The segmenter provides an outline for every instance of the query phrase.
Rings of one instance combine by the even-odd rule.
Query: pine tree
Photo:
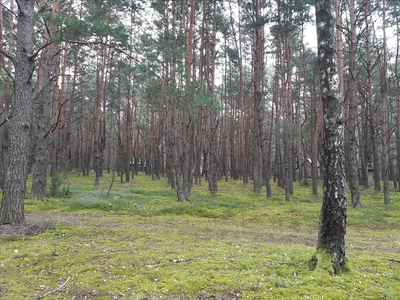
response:
[[[24,207],[24,203],[26,188],[26,182],[28,174],[28,153],[30,146],[31,136],[32,104],[32,78],[35,60],[30,57],[33,53],[34,19],[34,0],[17,0],[18,7],[16,38],[17,43],[16,52],[16,56],[14,60],[15,70],[15,97],[9,134],[10,136],[9,153],[7,159],[3,196],[0,211],[0,223],[4,224],[19,225],[25,225]]]

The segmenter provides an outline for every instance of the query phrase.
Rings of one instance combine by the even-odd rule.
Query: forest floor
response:
[[[42,201],[25,200],[27,223],[25,227],[0,226],[0,299],[219,299],[223,300],[252,299],[398,299],[400,287],[400,193],[391,190],[391,204],[385,207],[382,194],[374,192],[372,188],[362,190],[362,208],[349,208],[346,244],[349,272],[340,276],[332,276],[325,270],[309,268],[309,262],[315,250],[322,193],[318,196],[311,195],[310,188],[297,184],[290,202],[286,203],[283,190],[273,185],[273,197],[268,199],[263,195],[253,194],[251,185],[244,185],[238,181],[220,181],[218,196],[209,196],[206,183],[193,187],[191,202],[179,203],[175,199],[176,192],[170,189],[165,179],[154,180],[144,175],[138,175],[128,183],[114,182],[110,190],[111,174],[106,174],[97,188],[93,186],[94,178],[73,173],[63,180],[62,188],[73,193],[65,197],[48,197]]]

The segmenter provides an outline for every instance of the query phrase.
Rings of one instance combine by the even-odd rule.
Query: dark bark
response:
[[[312,122],[311,145],[311,167],[312,189],[312,195],[318,195],[318,147],[319,133],[318,129],[319,121],[318,123],[319,118],[319,114],[322,114],[322,104],[321,100],[314,87],[314,96],[312,102],[312,115],[313,113]]]
[[[386,0],[382,0],[382,20],[383,24],[382,28],[383,32],[383,52],[381,56],[380,67],[381,86],[382,106],[382,114],[381,118],[382,128],[382,156],[381,160],[382,168],[382,174],[384,193],[384,204],[390,204],[389,185],[389,165],[390,149],[389,145],[388,112],[387,104],[389,93],[389,82],[387,76],[387,66],[386,31]]]
[[[34,66],[34,62],[30,57],[33,51],[34,15],[34,0],[17,0],[19,10],[17,17],[17,44],[15,62],[15,100],[13,108],[13,116],[10,122],[10,138],[9,153],[6,166],[5,181],[2,201],[0,211],[0,223],[7,223],[13,225],[21,225],[25,224],[24,208],[24,201],[26,189],[28,155],[28,151],[31,141],[32,96],[32,89],[31,80]]]
[[[360,155],[361,177],[361,183],[365,188],[369,188],[368,175],[368,139],[367,139],[369,132],[368,134],[367,117],[367,109],[365,101],[361,101],[361,122],[360,126],[358,126],[359,135],[360,151]]]
[[[3,44],[4,46],[3,39],[3,0],[0,0],[0,49],[4,51]],[[0,70],[2,70],[4,65],[4,55],[0,55]],[[2,112],[3,102],[1,96],[0,99],[0,115]]]
[[[371,44],[370,37],[371,31],[370,27],[371,19],[369,18],[365,18],[365,43],[366,57],[365,66],[367,75],[365,96],[364,97],[367,104],[367,110],[369,126],[369,131],[372,151],[373,169],[374,188],[378,193],[381,189],[380,180],[381,180],[380,171],[380,159],[378,147],[378,135],[376,123],[376,118],[377,110],[372,89],[373,87],[373,70],[375,65],[372,61],[371,54]],[[365,9],[365,14],[368,15],[368,7],[366,4]]]
[[[280,60],[281,74],[281,83],[282,89],[281,94],[283,129],[282,135],[284,159],[283,162],[283,174],[284,178],[283,183],[285,191],[285,197],[286,201],[290,201],[290,197],[293,193],[293,185],[294,177],[293,173],[294,167],[293,159],[294,145],[294,136],[295,126],[294,128],[293,106],[292,91],[293,87],[292,83],[293,71],[292,72],[293,54],[292,50],[293,44],[293,33],[292,14],[293,12],[290,6],[291,4],[289,0],[288,7],[282,8],[281,10],[284,15],[281,26],[286,30],[282,33],[278,33],[281,35],[282,51]]]
[[[218,124],[216,116],[216,111],[215,113],[214,108],[210,108],[209,116],[210,122],[210,133],[208,149],[209,149],[208,160],[208,176],[209,190],[212,195],[218,194],[218,179],[219,181],[218,166],[219,162],[217,150],[217,132]]]
[[[195,4],[195,0],[191,0],[184,3],[184,10],[187,14],[187,18],[185,26],[186,38],[186,52],[185,69],[186,92],[183,97],[183,103],[181,104],[182,112],[180,125],[181,133],[181,145],[179,155],[178,169],[176,173],[178,202],[190,200],[194,169],[194,128],[193,119],[191,111],[192,94],[194,87],[192,83],[192,79],[194,68],[194,59],[195,61],[194,50]]]
[[[94,184],[97,186],[101,177],[103,176],[104,160],[105,138],[105,118],[103,114],[105,111],[105,107],[103,107],[103,113],[102,110],[103,102],[106,96],[105,92],[107,72],[107,61],[108,49],[103,47],[103,52],[100,58],[98,63],[98,67],[96,79],[96,87],[97,87],[95,96],[93,126],[94,126],[93,155],[93,166],[95,173],[95,180]]]
[[[346,129],[347,129],[347,148],[346,163],[348,167],[349,185],[351,193],[351,203],[353,207],[357,207],[361,206],[359,183],[359,168],[357,152],[358,153],[356,136],[357,116],[358,116],[357,85],[358,72],[357,67],[357,48],[356,15],[355,0],[350,0],[350,23],[349,46],[349,64],[348,101],[349,105],[348,110],[348,117]]]
[[[214,2],[211,9],[207,9],[209,11],[206,15],[206,8],[204,6],[205,21],[204,19],[203,25],[207,31],[204,34],[205,39],[206,53],[205,57],[206,61],[204,65],[205,69],[206,82],[207,82],[206,92],[210,97],[214,98],[215,82],[215,72],[216,42],[216,2]],[[208,176],[209,190],[212,195],[218,194],[219,166],[218,139],[218,129],[219,123],[216,105],[212,105],[208,107],[209,126],[208,155]],[[210,21],[206,19],[211,19],[212,23],[212,31],[209,25]],[[206,18],[207,14],[209,18]]]
[[[335,273],[339,274],[344,272],[346,260],[345,245],[346,224],[347,216],[347,202],[343,144],[344,134],[343,105],[343,98],[340,91],[340,83],[337,71],[337,57],[335,27],[335,4],[333,0],[316,0],[316,18],[318,42],[318,58],[320,70],[320,79],[324,118],[323,161],[325,169],[324,176],[324,194],[320,220],[317,249],[332,257],[332,267]]]
[[[53,60],[53,54],[50,48],[45,50],[42,65],[40,71],[39,77],[42,77],[43,86],[37,99],[38,99],[35,115],[35,121],[34,123],[36,127],[34,131],[35,146],[34,149],[34,161],[31,194],[31,198],[37,200],[41,200],[45,197],[47,181],[47,167],[48,163],[47,152],[47,142],[46,134],[49,129],[49,123],[51,114],[52,98],[51,79]]]
[[[0,126],[0,155],[1,153],[0,162],[0,188],[4,189],[4,183],[5,179],[4,177],[9,147],[9,124],[7,124],[10,113],[11,102],[12,92],[12,77],[8,75],[7,79],[2,110],[2,116],[5,116],[2,119],[2,123],[5,122],[3,126]],[[13,56],[14,40],[14,15],[10,14],[9,26],[8,53],[11,58]],[[8,59],[7,66],[7,73],[11,75],[13,65],[11,59]],[[10,10],[14,12],[14,0],[10,0]]]
[[[397,71],[395,76],[397,84],[396,88],[397,94],[396,92],[397,110],[397,120],[396,133],[397,155],[397,172],[398,188],[400,192],[400,76],[399,71]],[[397,42],[396,51],[395,66],[395,70],[399,70],[400,54],[400,19],[398,19],[397,24]]]
[[[34,145],[34,161],[31,194],[31,198],[37,200],[43,200],[46,194],[47,178],[47,169],[49,161],[47,154],[48,146],[48,132],[50,129],[50,121],[52,110],[52,102],[53,98],[52,89],[52,81],[53,59],[55,52],[55,44],[51,44],[43,50],[42,61],[39,70],[39,86],[41,89],[37,98],[35,116]],[[50,23],[51,24],[47,24],[49,30],[45,34],[46,37],[45,42],[51,42],[52,36],[56,34],[56,29],[55,25]],[[55,1],[53,5],[52,12],[55,17],[59,12],[59,1]]]
[[[264,105],[263,85],[264,65],[264,44],[263,27],[259,24],[261,16],[261,5],[260,0],[253,0],[253,13],[252,17],[253,21],[256,25],[253,29],[253,67],[253,103],[254,107],[253,114],[253,128],[252,151],[252,159],[253,191],[256,193],[260,193],[262,184],[262,159],[261,155],[262,151],[263,135]]]

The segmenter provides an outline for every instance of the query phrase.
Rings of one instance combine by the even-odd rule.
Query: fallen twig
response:
[[[67,284],[71,277],[68,277],[66,281],[61,285],[57,288],[38,297],[38,299],[41,299],[45,297],[53,294],[59,291]]]
[[[400,263],[400,260],[395,259],[391,258],[390,258],[387,260],[394,262]]]

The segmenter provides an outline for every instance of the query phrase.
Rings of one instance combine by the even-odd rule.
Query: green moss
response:
[[[346,251],[351,263],[343,276],[334,276],[330,258],[316,252],[314,245],[317,240],[318,220],[321,205],[319,197],[311,196],[309,188],[297,186],[295,196],[287,204],[282,188],[272,185],[274,198],[269,199],[251,192],[251,186],[230,180],[219,182],[219,196],[210,197],[206,184],[193,187],[191,202],[177,203],[175,194],[164,180],[153,180],[148,176],[138,175],[128,183],[116,182],[107,198],[107,191],[112,175],[104,174],[99,187],[93,187],[94,177],[70,174],[68,179],[73,196],[68,199],[48,198],[43,201],[26,201],[28,221],[50,220],[54,226],[38,236],[13,238],[0,237],[0,273],[6,273],[7,277],[0,277],[0,297],[5,300],[30,298],[55,289],[71,277],[65,287],[47,299],[113,299],[238,299],[388,299],[396,299],[400,288],[398,263],[389,259],[400,260],[398,252],[400,236],[397,225],[400,208],[392,204],[389,209],[377,203],[378,193],[363,194],[363,208],[350,209],[346,240]],[[314,256],[316,263],[313,270],[309,268],[309,258]],[[400,199],[400,194],[393,193],[393,203]]]
[[[333,257],[329,254],[323,249],[320,248],[316,250],[316,251],[311,258],[309,264],[310,268],[313,272],[315,276],[319,276],[321,277],[328,276],[332,276],[335,274]]]

